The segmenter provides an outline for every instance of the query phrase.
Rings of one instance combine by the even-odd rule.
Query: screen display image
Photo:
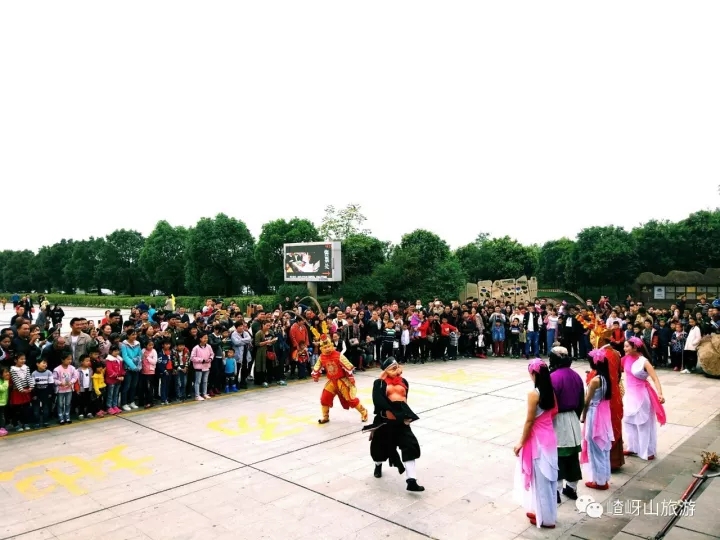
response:
[[[292,247],[288,246],[285,253],[285,273],[287,278],[314,277],[318,277],[328,279],[332,277],[333,260],[332,245],[300,245]]]

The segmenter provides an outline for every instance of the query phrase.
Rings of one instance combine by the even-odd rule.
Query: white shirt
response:
[[[534,324],[534,313],[528,313],[528,322],[527,331],[529,332],[533,332],[535,331]]]
[[[91,381],[91,372],[89,368],[83,368],[80,370],[83,374],[82,380],[83,382],[83,389],[87,391],[90,387]]]

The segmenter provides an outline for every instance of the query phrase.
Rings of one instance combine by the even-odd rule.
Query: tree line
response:
[[[37,253],[29,250],[0,252],[0,291],[98,291],[105,289],[129,295],[147,294],[154,289],[174,294],[210,295],[265,294],[272,291],[282,295],[299,293],[302,287],[283,283],[283,244],[338,239],[342,240],[344,283],[326,285],[337,296],[369,299],[455,297],[464,283],[536,275],[542,288],[557,288],[575,291],[589,288],[629,289],[639,273],[647,271],[663,275],[672,270],[703,271],[710,267],[720,267],[720,250],[716,248],[720,233],[720,210],[697,212],[678,222],[652,220],[629,231],[615,226],[596,226],[583,229],[574,240],[564,237],[539,245],[524,245],[507,236],[494,239],[481,232],[475,241],[456,250],[430,230],[416,230],[405,235],[397,246],[377,238],[363,227],[365,219],[358,204],[339,210],[329,206],[319,226],[304,218],[278,219],[265,224],[256,240],[243,221],[220,213],[213,218],[202,218],[193,228],[177,227],[162,219],[147,238],[135,230],[119,229],[103,238],[70,239],[40,248]],[[562,232],[563,219],[550,222]]]

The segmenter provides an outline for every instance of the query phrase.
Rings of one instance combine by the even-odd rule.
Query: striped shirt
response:
[[[21,367],[13,366],[10,369],[10,373],[13,385],[16,390],[32,389],[35,383],[26,364]]]

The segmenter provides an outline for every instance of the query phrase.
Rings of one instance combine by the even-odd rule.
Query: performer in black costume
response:
[[[382,463],[388,459],[390,467],[397,467],[400,474],[406,473],[407,491],[423,492],[425,488],[417,484],[415,461],[421,456],[420,446],[410,427],[411,422],[420,419],[410,408],[406,402],[410,384],[402,376],[402,368],[392,356],[382,362],[383,371],[379,378],[374,382],[372,394],[375,418],[373,424],[365,427],[363,431],[371,432],[370,454],[375,463],[374,476],[379,479],[382,475]],[[398,448],[402,454],[402,460],[398,452]]]

